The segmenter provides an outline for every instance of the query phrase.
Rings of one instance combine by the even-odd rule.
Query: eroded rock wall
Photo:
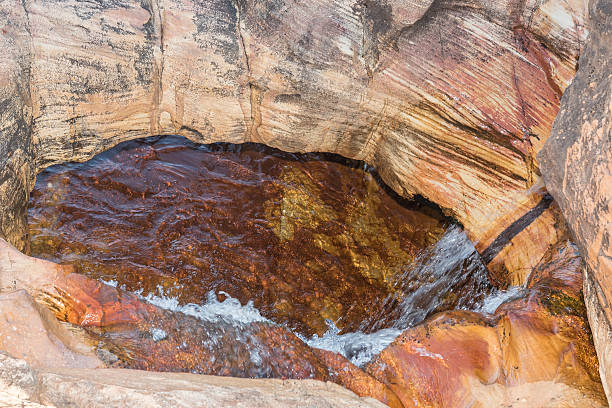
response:
[[[559,204],[587,264],[585,271],[585,295],[589,316],[600,361],[600,373],[610,400],[612,388],[612,311],[609,306],[612,299],[612,65],[609,60],[612,53],[612,5],[608,0],[591,1],[589,14],[591,35],[579,62],[580,68],[574,81],[563,96],[562,108],[554,123],[552,134],[540,156],[546,185]]]
[[[21,248],[27,248],[28,243],[27,234],[26,208],[30,191],[34,185],[34,152],[32,146],[32,119],[29,87],[32,39],[29,33],[28,16],[20,2],[15,0],[1,0],[0,5],[0,48],[2,52],[0,59],[0,235],[9,239]]]
[[[374,2],[368,0],[306,1],[217,0],[190,3],[173,0],[126,1],[82,3],[73,1],[25,0],[20,7],[10,7],[10,0],[3,0],[3,9],[21,11],[25,18],[22,26],[7,17],[5,42],[19,35],[29,40],[30,48],[15,53],[30,64],[29,75],[16,75],[31,91],[32,121],[30,170],[20,183],[9,183],[20,199],[10,196],[0,199],[3,209],[22,208],[35,171],[66,160],[85,160],[123,140],[154,134],[181,134],[199,142],[260,142],[289,151],[328,151],[363,160],[375,165],[387,183],[404,196],[420,194],[437,203],[463,223],[501,285],[521,283],[549,245],[555,242],[554,214],[545,215],[551,202],[540,189],[537,153],[548,136],[563,91],[573,77],[577,59],[586,37],[584,1],[520,1],[390,0]],[[26,243],[23,217],[2,220],[3,235],[22,249]],[[28,141],[29,132],[23,132],[19,142]],[[10,132],[3,131],[1,140],[10,140]]]

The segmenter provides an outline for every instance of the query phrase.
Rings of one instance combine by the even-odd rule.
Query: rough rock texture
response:
[[[335,384],[311,380],[300,381],[292,380],[261,380],[215,377],[189,374],[158,373],[116,369],[60,369],[48,370],[34,369],[21,360],[15,359],[0,353],[0,407],[42,407],[66,407],[102,407],[122,408],[139,407],[145,408],[162,407],[241,407],[247,408],[289,407],[303,407],[324,408],[349,407],[364,408],[385,407],[382,403],[370,398],[361,398]]]
[[[598,378],[598,367],[582,297],[582,262],[575,246],[567,241],[550,249],[532,274],[526,292],[523,297],[501,305],[493,316],[464,311],[444,312],[418,326],[407,330],[390,345],[366,367],[366,372],[388,386],[400,399],[405,407],[473,407],[514,406],[537,407],[602,407],[606,405],[604,393]]]
[[[29,114],[13,114],[1,123],[25,122],[24,131],[2,131],[0,147],[15,137],[25,146],[19,154],[13,144],[3,150],[11,156],[31,158],[12,165],[22,170],[4,183],[2,235],[22,249],[26,247],[23,207],[35,172],[48,165],[68,160],[85,160],[123,140],[155,134],[179,133],[198,141],[261,142],[290,151],[330,151],[369,162],[377,168],[387,183],[402,195],[421,194],[443,207],[463,223],[501,285],[525,280],[520,268],[530,270],[556,237],[546,225],[537,234],[525,232],[551,203],[539,191],[527,190],[540,178],[536,156],[549,133],[563,91],[571,79],[586,36],[584,0],[550,1],[364,0],[312,1],[213,0],[204,3],[163,0],[136,2],[124,0],[107,3],[43,0],[1,0],[0,15],[6,23],[0,38],[11,44],[1,77],[19,77],[1,89]],[[15,93],[15,84],[22,84],[29,92]],[[527,242],[532,250],[521,250]]]
[[[333,380],[352,389],[359,395],[373,397],[395,408],[401,408],[401,404],[389,388],[350,364],[346,358],[325,351],[312,349],[285,328],[270,322],[230,323],[223,320],[213,321],[200,320],[184,314],[163,310],[130,294],[99,282],[71,272],[71,268],[26,256],[4,241],[0,239],[0,345],[0,349],[37,367],[88,368],[106,366],[254,378],[275,378]],[[334,371],[345,371],[351,368],[357,377],[347,386],[347,378],[338,378]],[[138,378],[139,374],[134,371],[126,377]],[[62,325],[54,318],[72,325]],[[39,306],[32,297],[43,305]]]
[[[27,249],[29,243],[27,236],[26,208],[30,191],[34,185],[34,170],[35,162],[32,144],[32,115],[30,89],[30,64],[32,59],[31,46],[32,40],[29,30],[28,16],[19,1],[4,1],[0,2],[0,48],[3,54],[0,63],[0,235],[10,238],[18,247]]]
[[[547,187],[559,204],[587,264],[585,272],[585,294],[590,319],[600,360],[600,370],[609,399],[612,395],[612,310],[609,305],[612,300],[612,62],[612,5],[608,0],[591,1],[589,15],[590,38],[579,62],[580,68],[574,81],[563,96],[563,107],[555,121],[551,137],[540,155],[540,159]]]

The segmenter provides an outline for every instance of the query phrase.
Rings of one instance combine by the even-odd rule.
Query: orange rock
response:
[[[361,396],[368,396],[377,399],[392,408],[403,408],[404,405],[390,388],[381,382],[371,376],[339,354],[330,351],[318,349],[313,349],[314,353],[324,362],[329,369],[331,381],[337,383]]]
[[[494,325],[495,319],[484,318],[475,313],[455,311],[443,313],[414,328],[407,330],[370,363],[366,367],[366,372],[386,384],[400,399],[405,407],[468,407],[474,400],[470,392],[472,380],[487,384],[496,382],[501,373],[501,351],[498,344],[497,333]]]
[[[581,395],[579,406],[604,406],[606,401],[598,374],[598,368],[579,285],[581,278],[581,261],[573,244],[565,242],[550,249],[546,256],[534,271],[525,297],[503,304],[492,316],[483,316],[470,312],[453,311],[437,315],[418,326],[407,330],[366,367],[366,372],[390,387],[406,407],[445,407],[496,406],[513,395],[521,395],[536,406],[556,406],[567,397],[569,401]],[[557,391],[562,395],[527,395],[528,384],[558,382],[566,384]]]
[[[23,290],[0,294],[0,349],[13,357],[25,360],[30,364],[37,367],[60,367],[87,368],[104,367],[103,362],[96,357],[88,340],[74,330],[70,330],[63,326],[57,321],[49,310],[35,302],[33,298]]]

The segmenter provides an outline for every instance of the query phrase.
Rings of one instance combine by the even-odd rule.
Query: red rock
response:
[[[371,376],[339,354],[329,351],[318,349],[313,349],[314,353],[326,364],[330,371],[330,380],[337,383],[361,396],[368,396],[377,399],[392,408],[402,408],[404,406],[391,389],[381,382]]]

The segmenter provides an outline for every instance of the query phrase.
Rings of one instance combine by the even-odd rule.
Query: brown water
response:
[[[85,163],[54,166],[39,175],[28,213],[33,256],[75,265],[79,272],[93,278],[112,281],[129,291],[170,298],[180,305],[191,303],[201,305],[211,301],[211,295],[236,298],[243,305],[249,302],[267,318],[306,336],[325,334],[331,323],[344,332],[377,330],[387,327],[403,328],[415,324],[436,311],[477,306],[491,289],[484,269],[469,240],[436,209],[420,201],[402,201],[380,183],[372,170],[360,163],[325,154],[291,154],[252,144],[239,145],[221,144],[198,146],[180,137],[155,137],[121,144]]]

